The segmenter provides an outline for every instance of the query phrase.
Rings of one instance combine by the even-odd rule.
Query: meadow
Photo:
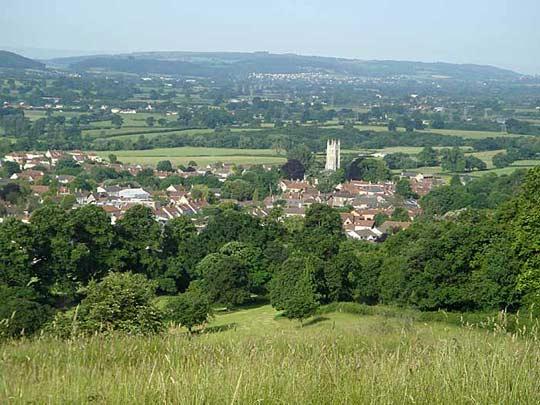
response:
[[[284,157],[276,155],[275,151],[270,149],[244,149],[222,148],[190,147],[179,147],[175,148],[161,148],[146,150],[123,150],[111,152],[98,152],[98,154],[105,158],[111,153],[115,154],[119,160],[125,163],[133,163],[154,165],[161,160],[170,160],[174,165],[182,164],[186,165],[189,161],[194,160],[200,165],[218,162],[242,164],[275,164],[284,163],[286,159]]]
[[[540,403],[540,347],[532,340],[507,334],[436,322],[419,322],[407,317],[366,316],[340,312],[324,313],[301,326],[298,322],[280,318],[269,305],[216,315],[203,332],[190,336],[186,331],[172,327],[161,336],[98,336],[61,341],[46,337],[4,343],[1,347],[0,380],[0,403],[133,403],[232,404],[276,403],[299,404],[449,404]]]
[[[527,135],[510,134],[502,132],[486,131],[459,130],[451,129],[436,129],[426,128],[428,129],[417,131],[418,133],[426,132],[443,135],[458,136],[467,139],[479,139],[503,137],[521,137]],[[354,127],[360,130],[366,130],[380,132],[388,130],[387,126],[365,125],[355,125]],[[397,129],[397,132],[405,132],[405,129],[401,127]]]

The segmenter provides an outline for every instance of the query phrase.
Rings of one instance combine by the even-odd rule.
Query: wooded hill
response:
[[[22,56],[12,52],[0,50],[0,68],[5,68],[28,69],[45,69],[45,64]]]
[[[385,61],[349,59],[331,57],[305,56],[293,54],[273,54],[265,52],[244,53],[212,52],[205,53],[193,52],[149,52],[139,53],[112,55],[86,56],[54,59],[48,62],[52,65],[66,67],[76,70],[100,69],[140,74],[147,73],[188,75],[197,76],[214,76],[245,75],[251,73],[294,73],[317,72],[365,77],[386,77],[399,75],[415,77],[445,77],[461,80],[510,80],[520,77],[519,73],[490,66],[466,64],[430,63],[403,61]]]

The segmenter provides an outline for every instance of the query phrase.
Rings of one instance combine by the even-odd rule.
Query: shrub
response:
[[[34,292],[27,288],[11,288],[6,286],[0,285],[0,337],[4,338],[25,335],[29,335],[38,331],[51,314],[50,308],[37,302]]]
[[[88,285],[86,298],[82,301],[78,309],[73,313],[60,314],[56,316],[51,328],[58,335],[62,337],[73,335],[73,331],[90,333],[117,331],[133,334],[141,334],[156,333],[162,330],[164,325],[162,312],[152,303],[155,296],[156,283],[147,280],[144,275],[128,273],[111,273],[99,283],[93,281]]]
[[[195,284],[193,282],[189,289],[184,293],[171,298],[166,305],[166,313],[168,318],[172,321],[187,328],[191,332],[193,327],[205,323],[211,315],[211,307],[208,298],[202,289]]]

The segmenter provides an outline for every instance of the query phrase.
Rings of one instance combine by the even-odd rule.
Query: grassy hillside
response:
[[[269,305],[216,316],[204,333],[190,337],[183,330],[173,329],[163,336],[145,337],[111,336],[60,342],[45,338],[4,344],[1,348],[2,362],[0,368],[0,401],[14,403],[124,403],[241,404],[268,403],[319,404],[393,404],[538,403],[540,399],[540,350],[537,345],[524,339],[435,323],[418,323],[406,318],[397,319],[336,313],[326,314],[301,328],[298,323],[276,317],[276,313]]]

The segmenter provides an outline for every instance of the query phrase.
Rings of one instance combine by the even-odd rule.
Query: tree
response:
[[[156,166],[156,170],[161,171],[169,172],[173,172],[174,170],[174,169],[170,160],[162,160],[164,161],[159,161]]]
[[[437,151],[431,147],[427,146],[420,151],[420,152],[417,156],[417,161],[419,166],[436,166],[439,164],[438,155]]]
[[[391,219],[394,221],[408,222],[410,219],[408,212],[405,208],[401,207],[396,207],[393,212],[392,215]]]
[[[72,259],[74,272],[70,275],[72,280],[83,283],[85,285],[92,279],[101,279],[110,268],[114,266],[111,253],[114,237],[114,232],[107,213],[100,207],[93,205],[87,205],[73,211],[67,217],[66,226],[70,241]]]
[[[152,116],[150,116],[146,118],[145,121],[148,127],[153,127],[155,124],[155,118]]]
[[[471,171],[475,169],[480,170],[485,170],[487,169],[487,165],[484,161],[477,157],[472,155],[470,155],[465,158],[465,168],[467,171]]]
[[[395,121],[394,120],[390,120],[388,123],[388,131],[393,132],[397,131],[397,125]]]
[[[235,199],[239,201],[249,200],[252,199],[253,194],[254,190],[252,185],[248,182],[242,179],[237,179],[233,180],[226,180],[223,185],[221,189],[221,193],[223,198],[228,198]]]
[[[127,210],[124,216],[117,223],[116,228],[118,249],[115,253],[115,269],[145,274],[151,278],[157,278],[162,274],[163,268],[163,263],[161,259],[161,230],[159,224],[155,221],[152,210],[146,206],[138,205]]]
[[[403,179],[398,180],[396,184],[396,193],[406,199],[414,198],[418,198],[418,194],[412,191],[411,185],[409,180],[405,178],[401,178]]]
[[[339,169],[336,171],[326,171],[319,174],[317,180],[318,180],[317,187],[318,190],[323,193],[329,193],[333,191],[338,184],[342,183],[345,179],[345,173],[344,169]]]
[[[108,155],[109,162],[112,164],[114,164],[118,163],[118,159],[116,155],[111,153],[111,154]]]
[[[316,292],[312,276],[308,271],[304,271],[302,275],[295,285],[295,293],[290,298],[286,300],[284,308],[285,310],[284,315],[290,319],[298,319],[303,326],[303,320],[310,317],[315,314],[316,311],[320,304]]]
[[[204,324],[212,314],[210,303],[204,291],[196,282],[192,282],[192,283],[186,292],[177,296],[170,298],[165,308],[166,313],[169,319],[178,324],[187,328],[191,334],[193,327]]]
[[[0,283],[0,338],[14,337],[24,335],[28,336],[38,331],[43,324],[48,320],[52,313],[51,308],[39,302],[38,296],[30,287],[9,287]]]
[[[516,210],[516,214],[515,218],[512,222],[514,231],[515,244],[521,263],[521,273],[519,277],[518,287],[520,292],[524,294],[524,303],[537,313],[540,307],[540,232],[537,231],[540,227],[540,168],[536,167],[529,170],[525,181],[522,187],[523,191],[512,208]]]
[[[349,253],[345,258],[347,265],[350,285],[351,283],[352,294],[354,301],[370,305],[378,304],[379,300],[380,289],[379,286],[379,277],[381,269],[382,254],[375,248],[368,244],[362,252],[354,253]]]
[[[466,167],[466,160],[463,151],[457,147],[450,149],[443,149],[441,152],[441,166],[444,171],[457,172],[463,172]]]
[[[291,180],[300,180],[304,178],[305,172],[305,168],[303,164],[299,160],[295,159],[289,159],[281,168],[281,172],[283,177]]]
[[[310,166],[314,163],[315,157],[309,147],[304,144],[299,144],[290,149],[287,153],[287,160],[295,160],[299,161],[306,170],[309,170]]]
[[[444,129],[445,127],[445,123],[443,119],[439,117],[440,118],[436,118],[433,122],[432,120],[431,127],[434,129]]]
[[[155,283],[147,279],[144,275],[128,273],[111,273],[100,282],[93,281],[88,285],[86,297],[82,300],[78,312],[81,330],[88,332],[101,332],[120,331],[135,334],[157,333],[163,329],[163,313],[153,303],[155,296]]]
[[[408,154],[400,152],[388,154],[384,157],[384,160],[387,165],[389,169],[408,169],[417,167],[417,162],[411,158]]]
[[[492,157],[492,162],[495,167],[499,168],[503,168],[508,166],[513,163],[513,160],[509,157],[508,153],[500,152],[498,153]]]
[[[248,278],[250,292],[257,294],[261,294],[266,292],[266,283],[271,279],[271,274],[263,261],[263,253],[261,249],[248,243],[233,241],[224,245],[219,251],[221,254],[238,259],[246,269]]]
[[[0,285],[4,285],[12,287],[26,287],[39,274],[33,262],[37,255],[37,241],[35,229],[29,225],[13,218],[6,218],[0,225]],[[42,276],[39,283],[44,283],[46,278]]]
[[[196,270],[198,274],[202,275],[204,283],[204,288],[211,302],[230,306],[241,305],[250,299],[248,273],[246,266],[237,257],[229,256],[219,253],[212,253],[199,262]]]
[[[16,173],[20,173],[21,169],[18,163],[9,161],[3,161],[2,164],[2,168],[0,177],[9,178],[14,174]]]
[[[122,127],[124,121],[122,117],[120,115],[114,114],[111,117],[111,124],[113,125],[118,129]]]
[[[353,160],[347,169],[347,178],[350,180],[362,180],[372,182],[377,182],[389,180],[391,176],[391,173],[386,164],[383,160],[378,160],[370,158],[359,158],[354,160]]]
[[[415,121],[413,120],[407,120],[405,124],[405,128],[406,132],[413,132],[415,129]]]
[[[308,253],[323,259],[327,259],[336,254],[339,248],[339,243],[346,238],[342,227],[341,218],[338,211],[325,204],[320,204],[316,203],[307,208],[304,223],[304,227],[301,232],[295,235],[295,243],[298,250]]]

